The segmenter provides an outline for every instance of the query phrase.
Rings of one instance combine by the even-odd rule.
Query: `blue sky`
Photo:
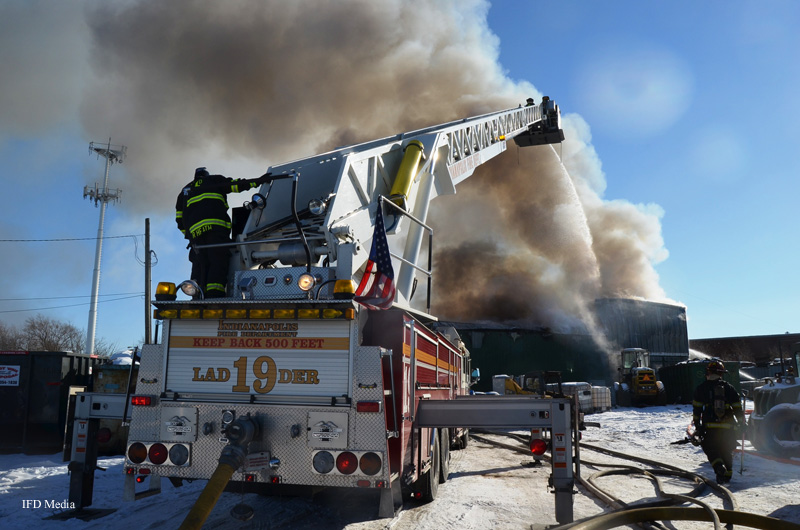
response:
[[[800,73],[796,52],[800,47],[800,36],[795,30],[800,19],[800,4],[793,2],[570,2],[536,3],[539,9],[529,9],[529,2],[494,1],[488,22],[501,39],[500,60],[512,78],[532,79],[538,89],[558,100],[563,113],[578,112],[591,126],[593,144],[600,158],[607,182],[606,199],[621,198],[636,203],[655,203],[663,207],[662,232],[669,257],[655,267],[666,295],[687,305],[689,338],[770,334],[798,331],[797,291],[800,286],[794,263],[798,237],[794,217],[800,151],[795,147],[800,133],[800,103],[796,94]],[[517,30],[520,12],[539,13],[533,35]]]
[[[431,62],[451,78],[470,68],[486,68],[518,89],[530,86],[556,100],[565,116],[577,114],[585,121],[605,180],[604,201],[623,201],[659,212],[664,250],[652,264],[667,298],[687,305],[689,338],[759,335],[799,331],[796,295],[800,286],[794,268],[797,239],[793,211],[799,162],[800,100],[795,92],[800,80],[800,65],[794,56],[800,47],[800,4],[793,2],[582,2],[494,1],[489,8],[477,1],[448,4],[447,21],[470,28],[451,49],[431,53]],[[344,132],[333,130],[310,111],[320,97],[290,110],[305,129],[303,145],[289,145],[277,132],[263,131],[266,141],[252,147],[234,124],[239,119],[243,130],[260,132],[262,126],[249,108],[234,116],[232,129],[194,113],[184,122],[152,110],[190,85],[175,86],[157,65],[137,62],[136,52],[114,48],[112,39],[97,43],[105,22],[99,2],[18,2],[5,2],[0,11],[0,180],[4,185],[0,230],[3,270],[0,321],[16,325],[39,312],[86,329],[99,211],[83,194],[83,186],[102,182],[104,161],[89,153],[89,141],[126,144],[129,160],[111,169],[110,188],[122,188],[122,203],[109,206],[106,217],[97,336],[121,347],[140,343],[143,334],[144,217],[152,219],[152,247],[157,257],[152,280],[181,281],[190,268],[173,220],[174,196],[199,164],[235,177],[255,177],[270,164],[318,152],[326,134],[348,138],[349,114],[370,115],[355,102],[338,102],[337,125],[345,121]],[[398,132],[387,122],[351,127],[362,140]],[[423,11],[413,23],[421,35],[447,24]],[[304,63],[284,65],[286,76],[303,75]],[[397,1],[385,1],[386,18],[402,12]],[[322,87],[341,71],[315,73]],[[421,111],[415,118],[421,125],[442,122]],[[459,48],[474,48],[484,55],[459,57]],[[179,56],[177,65],[203,59],[199,50],[196,57]],[[166,35],[152,38],[157,58]],[[292,23],[314,25],[311,14]],[[215,106],[192,99],[192,109]],[[136,90],[151,83],[146,100]],[[208,89],[202,97],[212,100],[216,93]],[[361,27],[352,30],[359,36],[370,33]],[[419,83],[437,76],[427,71]],[[353,87],[368,83],[366,73]],[[342,68],[339,60],[321,61]],[[120,9],[137,3],[117,2]]]

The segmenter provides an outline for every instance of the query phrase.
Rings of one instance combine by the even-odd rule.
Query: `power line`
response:
[[[95,237],[90,238],[69,238],[47,239],[0,239],[0,242],[53,242],[76,241],[95,241],[99,238]],[[145,234],[130,234],[132,235],[109,236],[104,236],[99,239],[110,239],[119,238],[134,237],[134,238],[143,236]]]
[[[46,239],[0,239],[0,243],[5,242],[59,242],[82,241],[98,241],[97,237],[92,238],[68,238]],[[129,234],[131,235],[108,236],[104,236],[98,239],[101,239],[132,238],[134,242],[134,258],[139,264],[143,266],[145,265],[145,261],[138,256],[138,237],[144,237],[144,234]],[[158,259],[155,251],[151,251],[151,253],[154,257],[155,261],[151,263],[151,267],[158,264]]]
[[[42,308],[20,309],[0,311],[0,314],[5,313],[25,312],[36,311],[41,311],[53,309],[65,308],[83,306],[92,304],[90,301],[85,303],[73,304],[69,305],[48,307]],[[140,297],[144,295],[144,293],[140,293],[135,295],[122,297],[109,300],[98,301],[98,303],[103,303],[116,301]]]
[[[77,295],[73,296],[65,296],[43,297],[15,298],[0,298],[0,301],[19,301],[42,300],[71,299],[69,298],[90,298],[90,295]],[[123,293],[101,294],[98,296],[106,296],[104,297],[112,296],[143,295],[143,292],[131,292],[129,293]]]

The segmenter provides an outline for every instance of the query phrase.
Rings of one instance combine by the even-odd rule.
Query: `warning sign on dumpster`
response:
[[[0,365],[0,386],[19,386],[20,376],[20,366]]]

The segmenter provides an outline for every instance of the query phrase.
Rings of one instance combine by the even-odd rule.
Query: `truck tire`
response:
[[[438,493],[440,469],[440,452],[439,435],[434,436],[434,442],[431,453],[431,465],[428,471],[421,477],[420,482],[422,482],[422,501],[427,502],[434,501]]]
[[[445,483],[449,477],[450,469],[450,440],[449,429],[445,428],[440,430],[440,439],[441,457],[440,466],[439,483]]]
[[[748,424],[746,434],[747,438],[753,446],[756,451],[762,452],[766,452],[763,433],[763,428],[760,429],[755,427],[752,419]]]
[[[765,417],[763,423],[763,434],[762,439],[765,451],[777,456],[785,458],[800,457],[800,409],[788,404],[781,404],[772,408]]]

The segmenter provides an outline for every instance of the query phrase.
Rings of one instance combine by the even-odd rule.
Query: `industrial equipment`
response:
[[[621,365],[619,369],[619,381],[614,383],[617,406],[635,406],[662,405],[666,404],[666,392],[663,383],[657,379],[655,370],[650,367],[650,355],[648,350],[640,348],[626,348],[621,351]]]
[[[781,357],[779,371],[772,377],[767,379],[767,384],[754,389],[751,396],[754,404],[754,409],[750,416],[747,429],[748,438],[756,449],[784,458],[800,458],[800,383],[797,379],[798,367],[800,367],[800,343],[793,345],[792,358],[788,363]]]

